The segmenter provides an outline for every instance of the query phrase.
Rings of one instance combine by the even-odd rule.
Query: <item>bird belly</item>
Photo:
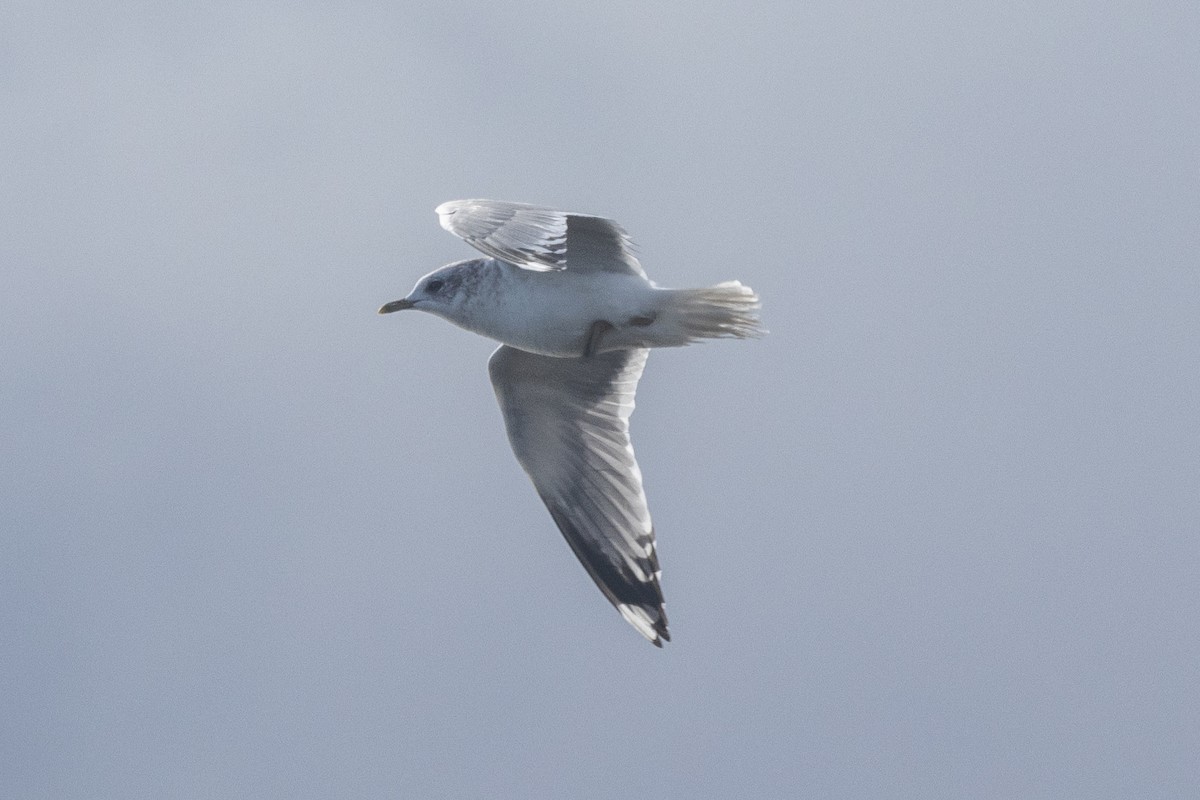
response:
[[[573,276],[568,273],[536,273],[523,270],[515,276],[509,290],[493,298],[487,309],[479,309],[470,327],[476,332],[525,351],[558,357],[579,357],[585,352],[594,323],[605,322],[620,329],[644,311],[647,293],[655,291],[642,280],[624,276],[591,273],[585,276]]]
[[[575,357],[582,354],[591,324],[585,317],[548,308],[523,306],[513,309],[478,332],[510,346],[529,352],[558,357]]]

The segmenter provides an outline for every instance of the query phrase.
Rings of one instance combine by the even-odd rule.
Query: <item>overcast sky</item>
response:
[[[1200,795],[1200,18],[1196,3],[866,3],[16,3],[0,11],[0,795],[7,798],[480,797],[1193,798]],[[434,206],[464,196],[532,202],[618,218],[636,238],[650,277],[672,287],[739,279],[761,293],[769,338],[652,353],[631,424],[656,524],[673,641],[659,652],[620,619],[573,557],[509,450],[484,365],[494,344],[426,315],[375,315],[431,269],[474,252],[437,227]]]

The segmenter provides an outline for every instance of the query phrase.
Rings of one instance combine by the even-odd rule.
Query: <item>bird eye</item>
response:
[[[440,279],[436,279],[429,282],[426,287],[427,291],[431,293],[437,293],[442,288],[444,281]]]

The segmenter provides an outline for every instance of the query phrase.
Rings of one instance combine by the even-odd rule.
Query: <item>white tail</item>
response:
[[[728,281],[707,288],[666,290],[668,294],[654,327],[658,346],[677,346],[707,338],[754,338],[763,336],[766,332],[762,327],[757,312],[760,306],[759,299],[753,290],[737,281]]]

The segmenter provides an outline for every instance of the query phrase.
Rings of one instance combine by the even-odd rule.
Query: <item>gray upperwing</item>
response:
[[[566,540],[603,593],[630,624],[657,646],[669,639],[651,519],[628,431],[628,419],[634,408],[634,395],[649,351],[645,349],[614,351],[583,358],[559,358],[537,355],[502,344],[489,360],[489,372],[504,418],[511,446]]]
[[[621,226],[614,221],[600,217],[572,213],[526,204],[477,199],[452,201],[440,205],[436,210],[441,226],[485,254],[530,270],[545,271],[568,269],[582,271],[596,270],[631,273],[646,277],[634,253],[631,239]]]

